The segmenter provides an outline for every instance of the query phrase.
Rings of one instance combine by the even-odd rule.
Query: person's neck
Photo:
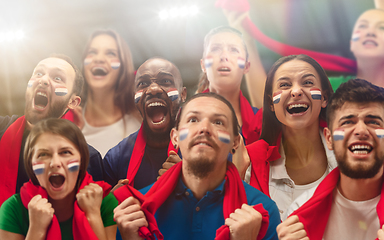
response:
[[[76,193],[74,190],[72,193],[68,194],[69,195],[64,198],[59,200],[56,200],[49,198],[49,202],[51,203],[54,210],[54,213],[57,218],[59,222],[63,222],[69,219],[73,216],[74,208],[74,203],[76,199],[75,195]]]
[[[372,199],[376,197],[381,194],[381,191],[383,179],[383,169],[382,167],[378,174],[376,174],[373,178],[363,179],[353,179],[348,177],[342,173],[340,173],[340,179],[338,183],[338,188],[341,194],[346,198],[353,201],[364,201]]]
[[[92,126],[98,127],[111,125],[119,120],[123,117],[121,111],[114,103],[114,93],[110,91],[108,92],[100,92],[96,93],[94,92],[90,92],[87,99],[85,110],[85,118],[87,122]]]
[[[319,126],[317,122],[309,127],[301,129],[294,129],[283,126],[282,131],[282,141],[284,149],[286,160],[286,166],[293,169],[298,169],[306,167],[315,157],[321,155],[319,154],[324,154],[324,148],[321,137],[319,131]]]
[[[362,79],[364,79],[370,82],[375,85],[382,87],[384,87],[384,59],[360,59],[362,60],[357,60],[357,73],[356,77]]]
[[[146,145],[152,148],[160,149],[168,147],[170,142],[170,137],[166,138],[167,137],[162,138],[161,142],[155,139],[151,139],[150,137],[147,137],[146,140]]]
[[[222,96],[231,103],[231,104],[234,109],[240,126],[242,126],[242,121],[240,103],[240,85],[238,88],[234,88],[234,90],[228,91],[226,91],[222,89],[217,89],[210,86],[209,90]]]
[[[182,179],[187,188],[189,188],[192,192],[195,198],[198,200],[202,199],[206,194],[207,192],[212,191],[218,187],[221,184],[225,177],[226,172],[227,164],[221,164],[225,166],[219,166],[211,172],[204,178],[199,178],[191,173],[188,169],[187,161],[183,161],[182,170]]]

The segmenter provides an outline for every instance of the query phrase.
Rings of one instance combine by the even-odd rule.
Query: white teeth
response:
[[[221,68],[219,69],[221,70],[229,70],[229,68],[225,67]]]
[[[368,154],[368,151],[355,151],[352,153],[362,155],[364,154]]]
[[[106,72],[106,69],[102,67],[94,67],[92,70],[92,71],[101,70],[105,72]]]
[[[204,143],[200,143],[197,145],[204,145],[208,146],[208,144]]]
[[[38,106],[40,105],[35,105],[35,108],[38,109],[42,110],[46,107]]]
[[[165,106],[163,103],[157,102],[153,102],[155,103],[151,103],[147,106],[149,107],[153,107],[162,106],[166,107]]]
[[[154,123],[156,122],[151,122],[155,125],[158,125],[163,123],[165,120],[165,118],[164,118],[159,122]]]
[[[293,105],[289,105],[288,109],[296,108],[301,107],[307,108],[309,106],[306,104],[291,104]]]
[[[353,151],[358,149],[359,150],[369,150],[367,151],[371,150],[371,147],[368,145],[353,145],[351,148],[352,152]]]
[[[37,92],[37,96],[38,95],[46,97],[48,96],[44,93],[42,92]]]

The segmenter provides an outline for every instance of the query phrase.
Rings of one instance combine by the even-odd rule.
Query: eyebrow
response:
[[[357,116],[354,115],[352,114],[350,115],[344,116],[339,119],[338,122],[343,121],[341,120],[351,119]]]
[[[368,118],[377,119],[381,121],[383,121],[383,120],[380,116],[374,115],[367,115],[366,117]]]
[[[56,71],[57,71],[65,75],[65,71],[62,69],[58,67],[54,67],[50,69]],[[43,64],[39,64],[39,66],[38,64],[34,70],[35,73],[35,70],[39,70],[41,68],[48,68],[47,65]]]
[[[214,113],[213,116],[218,117],[225,117],[227,119],[229,118],[224,114],[218,113]],[[186,115],[189,114],[195,114],[200,115],[201,113],[201,112],[193,110],[190,111],[186,113]]]

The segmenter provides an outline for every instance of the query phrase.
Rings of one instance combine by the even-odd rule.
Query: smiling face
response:
[[[172,142],[179,146],[188,170],[197,177],[202,178],[206,177],[209,173],[216,170],[221,171],[225,171],[227,158],[228,154],[232,148],[237,148],[240,139],[239,135],[235,136],[233,130],[232,113],[229,107],[224,103],[216,98],[208,97],[200,97],[191,100],[188,104],[184,106],[180,119],[178,130],[174,128],[171,133]]]
[[[326,128],[325,132],[328,148],[333,149],[341,172],[351,178],[371,178],[379,172],[382,172],[384,159],[383,140],[384,142],[384,109],[381,103],[356,103],[346,102],[339,110],[335,112],[335,116],[330,130]]]
[[[243,75],[249,71],[250,64],[246,59],[246,54],[243,41],[240,36],[230,32],[220,32],[210,37],[209,43],[207,45],[204,53],[204,57],[201,61],[201,68],[207,75],[210,85],[214,89],[218,89],[233,90],[233,88],[240,88],[240,86]]]
[[[180,102],[185,100],[186,96],[186,89],[182,87],[182,83],[180,74],[177,68],[169,61],[162,59],[150,59],[141,65],[137,71],[135,82],[135,99],[136,105],[143,117],[144,129],[148,135],[157,138],[161,141],[165,141],[169,140],[169,133],[174,124],[176,114],[179,108]]]
[[[312,65],[304,61],[298,60],[292,60],[283,64],[277,69],[273,80],[272,91],[273,105],[271,106],[278,120],[287,127],[297,129],[308,127],[314,124],[318,124],[321,107],[326,108],[327,102],[322,94],[322,88],[320,78],[317,72]]]
[[[36,67],[28,83],[25,98],[26,102],[25,111],[26,120],[33,125],[39,121],[46,118],[59,118],[63,115],[67,108],[72,109],[76,107],[80,102],[80,97],[73,95],[73,89],[75,78],[75,71],[71,65],[63,59],[55,58],[48,58],[41,61]]]
[[[101,34],[94,37],[90,44],[86,57],[84,60],[84,72],[85,78],[91,90],[102,89],[109,89],[114,90],[115,85],[118,78],[120,67],[120,61],[118,51],[118,47],[116,41],[112,36],[105,34]]]
[[[64,199],[72,194],[74,196],[76,189],[75,189],[79,173],[79,169],[81,162],[81,157],[79,152],[75,145],[67,139],[59,135],[50,133],[44,133],[39,136],[34,147],[34,152],[32,156],[32,168],[40,185],[46,190],[50,198],[56,200]]]
[[[354,54],[357,59],[367,57],[371,58],[374,57],[384,57],[384,10],[373,9],[365,12],[360,16],[355,25],[353,31],[350,44],[351,44],[351,50]]]

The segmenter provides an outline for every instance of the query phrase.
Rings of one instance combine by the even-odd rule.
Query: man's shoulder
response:
[[[275,205],[275,202],[266,195],[257,189],[253,187],[247,183],[243,181],[244,188],[247,196],[248,204],[249,205],[257,205],[255,204],[261,203],[266,206]]]
[[[105,159],[109,161],[119,161],[120,157],[124,157],[124,159],[127,155],[131,155],[133,151],[134,146],[138,135],[138,131],[134,132],[136,133],[133,133],[121,141],[115,146],[108,151],[104,158]]]
[[[10,116],[0,116],[0,140],[7,129],[8,129],[10,125],[16,121],[19,117],[18,115],[14,115]]]

